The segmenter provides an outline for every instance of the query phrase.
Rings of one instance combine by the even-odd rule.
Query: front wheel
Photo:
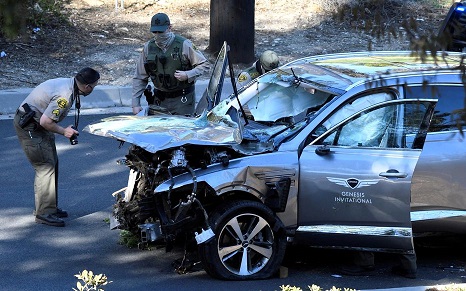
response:
[[[211,226],[215,234],[215,239],[198,246],[201,260],[207,273],[212,276],[220,279],[235,280],[263,279],[272,276],[278,269],[284,257],[286,246],[286,237],[283,225],[270,209],[260,202],[250,201],[235,201],[219,207],[210,217]]]

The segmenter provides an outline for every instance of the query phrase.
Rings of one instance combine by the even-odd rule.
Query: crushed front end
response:
[[[227,165],[231,157],[238,154],[227,147],[223,148],[190,145],[184,147],[172,148],[152,153],[138,146],[132,145],[125,159],[119,162],[130,168],[128,184],[124,192],[116,193],[116,202],[113,210],[111,227],[126,230],[139,237],[140,247],[153,242],[163,242],[170,245],[178,235],[185,233],[195,237],[198,244],[208,240],[214,235],[210,228],[206,209],[209,205],[209,199],[215,202],[215,192],[206,184],[197,182],[195,169],[204,169],[209,165],[216,163]],[[174,176],[186,174],[191,176],[192,182],[180,187],[175,187]],[[171,183],[168,191],[158,192],[154,191],[158,185],[165,182]]]

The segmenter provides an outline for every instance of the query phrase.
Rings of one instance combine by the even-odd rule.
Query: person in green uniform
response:
[[[165,109],[171,114],[180,115],[193,115],[196,103],[195,92],[195,79],[210,70],[210,63],[191,41],[171,31],[171,25],[169,17],[163,13],[157,13],[152,17],[150,29],[154,37],[150,41],[146,42],[137,62],[136,68],[132,82],[132,103],[133,113],[137,114],[142,111],[141,100],[142,95],[145,95],[149,105],[156,105]],[[154,87],[152,91],[148,89],[149,79],[151,80]]]
[[[35,201],[35,222],[53,226],[65,226],[63,218],[68,216],[67,212],[57,207],[58,201],[58,159],[55,142],[55,133],[70,139],[71,144],[76,144],[78,132],[73,124],[63,128],[58,123],[66,117],[74,103],[78,109],[80,95],[85,96],[89,95],[97,84],[100,77],[99,73],[91,68],[83,68],[74,77],[50,79],[36,86],[22,103],[16,112],[13,123],[22,148],[35,171],[34,187]]]

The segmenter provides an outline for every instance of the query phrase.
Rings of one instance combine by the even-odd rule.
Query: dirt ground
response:
[[[135,63],[143,45],[151,36],[149,29],[151,16],[158,12],[167,13],[171,20],[173,31],[190,39],[214,63],[215,57],[206,51],[209,40],[209,12],[210,0],[71,0],[65,7],[70,26],[62,25],[49,25],[37,28],[31,27],[28,34],[23,38],[8,42],[0,37],[0,49],[6,56],[0,58],[0,89],[6,89],[35,86],[41,82],[51,78],[72,76],[82,67],[90,66],[100,71],[102,76],[100,84],[124,86],[130,85]],[[333,21],[325,12],[329,11],[330,0],[299,1],[279,0],[256,0],[255,21],[255,52],[257,56],[263,51],[269,49],[274,50],[279,55],[281,64],[305,56],[318,54],[367,50],[370,39],[374,50],[409,50],[409,43],[406,39],[380,40],[353,27],[353,23],[344,23]],[[407,13],[416,19],[421,31],[438,30],[449,7],[420,7],[412,6]],[[391,13],[385,23],[398,25],[401,12],[388,7],[377,7]],[[251,64],[236,64],[234,69],[236,74]],[[369,19],[373,13],[371,6],[364,11]],[[361,25],[364,20],[354,21]]]

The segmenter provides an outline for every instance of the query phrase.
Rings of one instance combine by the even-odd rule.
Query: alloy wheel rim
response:
[[[218,254],[223,265],[231,272],[237,275],[246,276],[255,274],[264,268],[273,255],[273,246],[274,236],[271,227],[265,219],[255,214],[247,213],[236,216],[229,220],[221,230],[219,235],[218,246]]]

